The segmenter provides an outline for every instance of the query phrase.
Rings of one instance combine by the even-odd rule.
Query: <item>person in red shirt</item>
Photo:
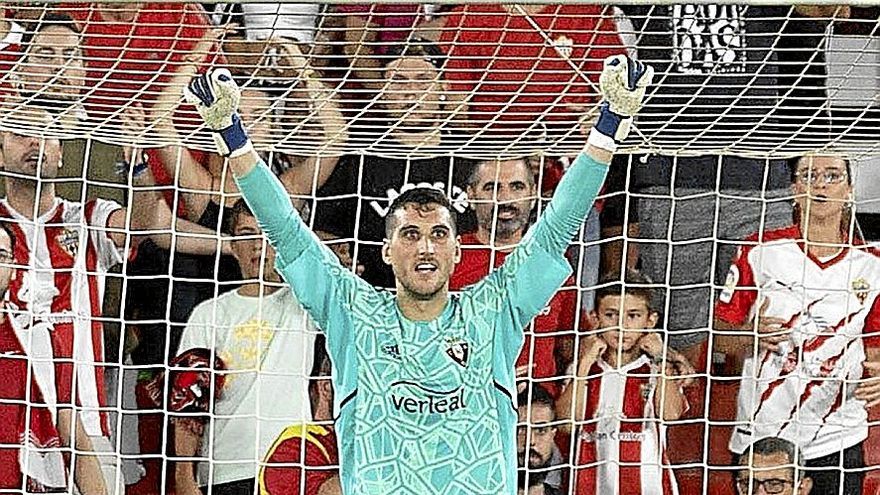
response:
[[[81,50],[87,61],[87,79],[90,85],[85,105],[90,116],[104,118],[119,110],[119,102],[137,99],[148,106],[170,76],[205,35],[211,25],[202,7],[198,4],[169,2],[95,3],[65,2],[58,8],[77,21],[82,33]],[[205,68],[215,55],[205,52]]]
[[[449,55],[445,76],[451,82],[450,90],[466,100],[469,120],[528,127],[546,114],[556,114],[550,119],[577,122],[583,111],[572,108],[596,102],[598,75],[605,57],[624,52],[613,17],[602,5],[525,5],[477,4],[459,6],[447,18],[440,42]]]
[[[462,257],[450,279],[450,290],[459,290],[480,280],[502,264],[506,257],[521,240],[528,227],[537,198],[536,186],[529,158],[500,161],[493,160],[480,162],[475,165],[467,187],[467,196],[476,214],[477,224],[476,231],[462,235]],[[553,298],[545,309],[534,321],[531,329],[527,329],[525,342],[517,362],[517,376],[531,380],[538,379],[555,397],[559,385],[547,379],[557,376],[555,353],[557,340],[563,337],[562,333],[573,332],[576,309],[577,291],[573,288],[562,288]]]
[[[51,386],[46,366],[31,360],[32,356],[25,348],[34,348],[40,338],[49,340],[48,327],[30,328],[26,333],[16,319],[21,315],[11,303],[3,300],[0,304],[0,387],[0,490],[9,489],[19,490],[26,488],[31,493],[65,490],[67,486],[67,471],[61,449],[62,440],[55,422],[57,409],[44,399],[41,386]],[[11,227],[5,220],[0,225],[0,294],[6,294],[16,271],[13,265],[15,248],[15,236]],[[89,494],[105,493],[101,468],[94,457],[77,457],[74,474],[80,493]],[[79,435],[85,437],[81,421],[77,417],[76,426]],[[82,442],[77,442],[77,449],[83,448]]]
[[[324,335],[317,335],[315,343],[315,364],[311,375],[314,379],[310,385],[310,395],[314,424],[297,424],[289,426],[279,436],[267,454],[259,478],[261,495],[303,494],[308,495],[342,495],[341,486],[339,481],[338,466],[339,461],[335,434],[333,426],[333,390],[331,381],[327,379],[331,373],[331,363],[325,348]],[[306,468],[305,487],[302,486],[302,468]]]

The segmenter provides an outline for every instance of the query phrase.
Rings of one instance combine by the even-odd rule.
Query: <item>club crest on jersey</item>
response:
[[[469,356],[469,344],[461,339],[449,338],[447,340],[447,345],[446,354],[454,361],[462,367],[467,367],[467,364]]]
[[[553,45],[556,51],[562,58],[567,59],[571,58],[573,53],[574,45],[574,41],[570,38],[564,35],[563,35],[553,40]]]
[[[862,306],[864,305],[868,296],[868,293],[871,287],[867,280],[861,277],[856,279],[852,281],[852,289],[856,297]]]
[[[76,229],[69,229],[63,229],[61,233],[56,236],[56,242],[66,253],[75,258],[78,252],[79,242],[79,231]]]

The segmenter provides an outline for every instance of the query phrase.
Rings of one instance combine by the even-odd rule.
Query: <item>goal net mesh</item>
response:
[[[878,192],[878,8],[870,5],[652,4],[589,5],[565,0],[551,4],[347,2],[304,3],[0,3],[0,162],[7,199],[0,203],[0,217],[16,243],[1,247],[0,288],[6,289],[0,366],[12,377],[0,396],[0,463],[19,466],[0,482],[15,493],[51,488],[74,491],[74,472],[89,469],[83,430],[98,453],[109,493],[169,493],[236,482],[273,493],[317,493],[335,486],[334,406],[318,328],[284,304],[292,298],[273,269],[274,254],[241,207],[232,175],[194,109],[183,100],[183,86],[211,68],[227,68],[243,89],[240,113],[256,148],[284,184],[301,215],[349,268],[377,287],[394,290],[396,280],[383,260],[384,218],[391,201],[410,186],[429,184],[447,194],[458,211],[464,261],[451,278],[454,291],[478,281],[497,265],[546,206],[558,181],[580,152],[599,108],[599,77],[605,57],[623,52],[653,66],[656,74],[630,135],[618,151],[599,199],[567,252],[573,275],[530,326],[516,369],[521,396],[519,441],[528,444],[520,483],[544,483],[568,493],[641,493],[665,492],[735,494],[730,438],[737,431],[763,431],[753,418],[736,421],[743,363],[763,353],[749,342],[734,350],[719,347],[716,305],[740,280],[728,274],[732,261],[748,235],[793,225],[793,158],[810,155],[847,157],[851,188],[846,239],[871,242],[880,236]],[[664,350],[645,359],[648,371],[606,371],[620,380],[592,378],[570,403],[564,400],[587,344],[601,337],[594,293],[629,267],[645,275]],[[678,351],[692,364],[683,411],[663,417],[673,405],[662,382],[685,369],[672,364]],[[879,450],[873,425],[864,441],[864,494],[880,486],[871,467]],[[872,294],[879,282],[855,275],[841,283],[852,292]],[[556,407],[549,418],[533,399],[546,390]],[[64,420],[72,403],[85,430]],[[803,285],[814,292],[826,286],[804,275]],[[816,427],[792,412],[795,429]],[[828,173],[805,179],[834,185]],[[859,380],[839,378],[853,389]]]

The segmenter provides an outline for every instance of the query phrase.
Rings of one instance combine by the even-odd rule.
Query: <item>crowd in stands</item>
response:
[[[529,327],[518,362],[520,494],[641,494],[738,493],[845,494],[880,493],[880,476],[871,476],[872,409],[880,400],[880,260],[857,227],[850,160],[834,151],[776,160],[700,151],[735,145],[746,134],[768,154],[780,144],[821,142],[837,124],[824,105],[824,34],[838,24],[876,25],[878,11],[841,6],[649,5],[356,4],[0,2],[0,160],[6,195],[0,201],[0,489],[63,490],[75,485],[81,494],[340,494],[334,427],[333,369],[319,330],[275,269],[275,254],[239,193],[221,155],[184,144],[198,133],[180,89],[208,67],[228,67],[243,89],[240,115],[262,158],[280,178],[300,214],[347,268],[374,286],[393,290],[394,277],[382,251],[387,207],[403,190],[426,185],[444,191],[459,214],[462,256],[451,277],[451,290],[462,290],[500,266],[535,221],[572,157],[532,151],[499,158],[491,152],[517,136],[534,148],[558,140],[584,139],[580,125],[595,102],[603,58],[630,52],[661,75],[637,127],[665,147],[692,147],[693,154],[616,155],[605,190],[568,252],[573,274]],[[123,146],[68,140],[17,133],[16,122],[35,122],[50,135],[81,129],[125,138]],[[92,179],[124,193],[111,200],[82,179]]]

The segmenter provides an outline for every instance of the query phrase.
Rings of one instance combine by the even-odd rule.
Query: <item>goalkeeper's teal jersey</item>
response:
[[[563,255],[567,243],[585,217],[608,168],[582,155],[571,171],[577,170],[581,180],[562,180],[556,196],[565,195],[567,200],[554,200],[531,231],[500,268],[479,283],[450,298],[441,316],[430,322],[410,321],[401,314],[393,294],[375,289],[342,266],[334,254],[303,225],[280,184],[263,163],[239,181],[238,185],[277,251],[277,268],[326,335],[333,368],[341,476],[344,494],[491,495],[516,494],[516,394],[514,366],[523,342],[523,328],[539,313],[572,271]]]

